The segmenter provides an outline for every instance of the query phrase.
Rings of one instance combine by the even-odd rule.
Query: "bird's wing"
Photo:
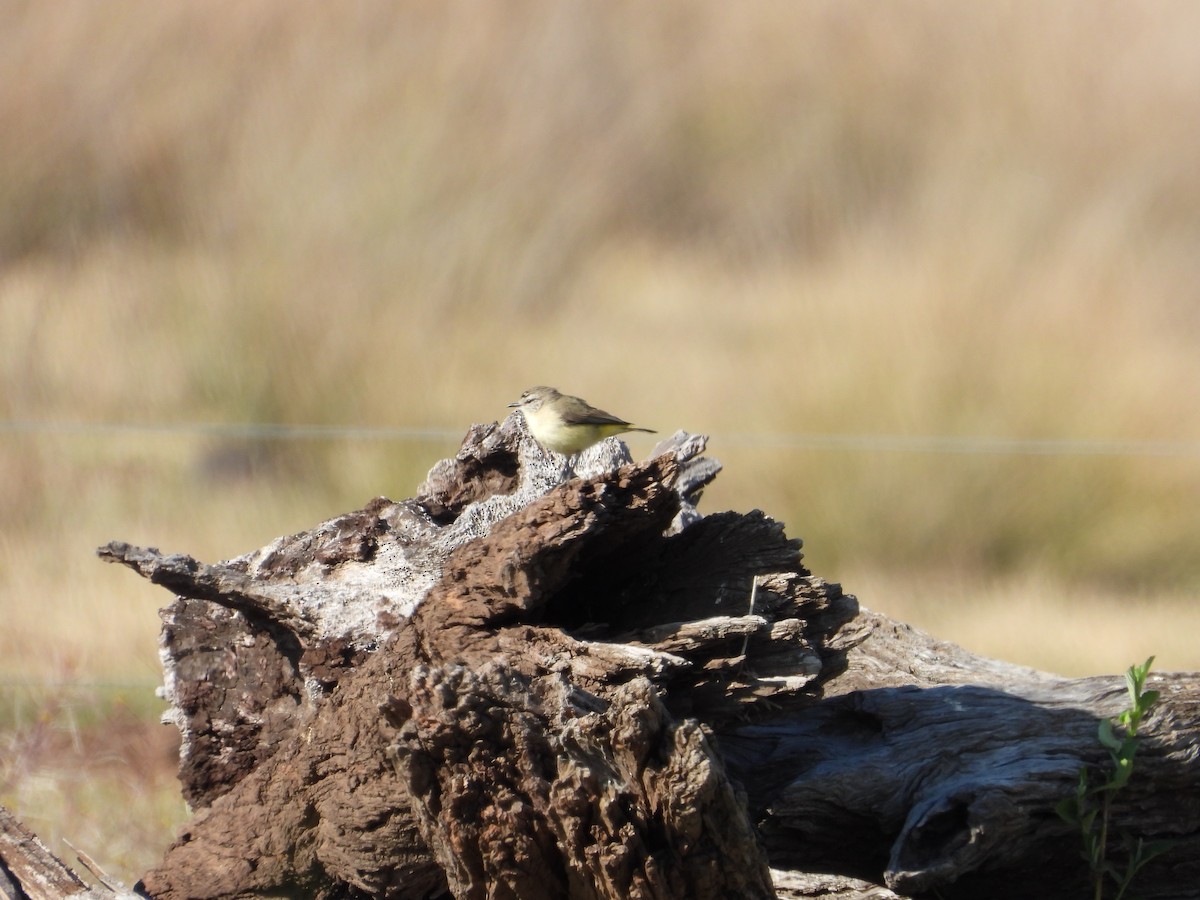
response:
[[[607,412],[591,407],[584,409],[569,409],[563,413],[563,420],[570,425],[605,425],[628,426],[630,423]]]

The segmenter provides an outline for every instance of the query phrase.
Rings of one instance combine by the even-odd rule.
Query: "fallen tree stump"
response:
[[[364,508],[217,566],[115,542],[98,551],[177,595],[163,614],[164,692],[183,737],[180,780],[196,816],[136,889],[159,900],[287,895],[407,898],[861,898],[1072,898],[1090,895],[1078,834],[1055,815],[1055,804],[1074,790],[1081,766],[1103,766],[1096,724],[1125,705],[1120,678],[1064,679],[978,657],[867,610],[801,565],[800,544],[763,513],[698,515],[694,503],[720,467],[704,455],[704,438],[679,433],[638,464],[612,439],[580,455],[576,470],[539,450],[515,415],[501,425],[473,426],[456,458],[438,464],[412,501],[377,499]],[[1153,676],[1163,696],[1144,728],[1135,776],[1114,804],[1114,820],[1135,835],[1179,841],[1138,876],[1143,898],[1200,898],[1200,767],[1196,740],[1200,698],[1196,675]]]

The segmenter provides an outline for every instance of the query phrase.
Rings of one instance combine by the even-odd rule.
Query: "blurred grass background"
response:
[[[92,556],[95,546],[117,538],[216,561],[386,495],[406,498],[472,422],[497,420],[525,386],[547,382],[650,427],[707,432],[726,470],[704,499],[706,510],[763,508],[805,539],[808,565],[878,609],[987,654],[1070,674],[1114,672],[1157,652],[1160,668],[1200,668],[1200,352],[1200,6],[1183,2],[812,2],[334,4],[256,0],[234,4],[10,0],[0,38],[0,644],[6,760],[0,800],[53,840],[61,833],[131,880],[155,859],[184,813],[169,779],[173,752],[147,701],[158,675],[156,610],[169,596]],[[99,755],[146,776],[144,840],[109,815],[129,786],[78,774]],[[420,430],[421,435],[250,439],[196,423],[325,425]],[[1031,452],[900,449],[897,438],[1098,441]],[[98,752],[98,736],[138,734]],[[632,436],[635,456],[650,451],[649,437]]]

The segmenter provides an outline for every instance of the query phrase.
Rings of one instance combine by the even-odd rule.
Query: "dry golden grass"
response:
[[[75,861],[68,843],[90,854],[108,874],[132,885],[158,858],[188,814],[174,778],[179,742],[177,732],[152,720],[150,706],[163,704],[147,703],[146,687],[130,684],[99,689],[65,685],[48,688],[28,687],[6,690],[0,708],[0,803],[38,834],[61,859]]]
[[[765,507],[805,537],[816,570],[846,581],[858,570],[949,571],[1183,597],[1200,585],[1198,296],[1200,63],[1189,40],[1200,11],[1167,3],[1023,5],[698,4],[650,10],[633,3],[358,8],[257,2],[214,16],[207,6],[23,4],[3,42],[0,101],[0,362],[4,415],[13,420],[338,423],[459,428],[497,415],[524,385],[548,381],[659,427],[706,430],[729,470],[710,495],[712,506]],[[0,442],[0,587],[15,628],[6,639],[5,669],[120,671],[124,655],[82,646],[149,632],[107,603],[103,627],[70,634],[89,598],[127,589],[90,561],[91,546],[116,536],[226,557],[382,493],[405,495],[452,442],[312,441],[255,446],[214,437],[5,434]],[[814,433],[1137,439],[1192,442],[1181,456],[1026,456],[787,448],[778,437]],[[50,599],[51,615],[21,611],[26,597]]]
[[[1185,36],[1200,14],[1182,6],[902,6],[697,4],[653,11],[631,4],[360,9],[260,2],[224,12],[143,4],[24,6],[0,62],[0,164],[7,215],[0,233],[0,364],[9,418],[148,422],[253,421],[458,427],[494,416],[527,383],[552,382],[664,428],[707,430],[729,470],[712,494],[713,505],[769,509],[806,537],[813,566],[835,577],[878,568],[963,571],[1182,594],[1200,585],[1196,457],[1025,457],[776,448],[777,435],[827,433],[1200,440],[1197,291],[1196,58]],[[257,449],[212,438],[5,435],[1,447],[5,597],[52,596],[61,612],[46,619],[61,636],[98,579],[86,551],[112,536],[227,556],[381,492],[404,495],[448,445],[318,442]],[[258,460],[249,480],[220,481],[214,460]],[[7,667],[27,664],[10,646]]]
[[[1200,581],[1200,176],[1199,5],[1175,3],[782,3],[328,5],[312,0],[215,5],[15,3],[0,41],[0,419],[94,422],[276,422],[431,427],[457,432],[494,417],[528,384],[551,383],[656,428],[706,431],[727,470],[706,498],[706,509],[763,507],[804,538],[810,566],[879,608],[987,653],[1066,672],[1116,671],[1156,651],[1163,667],[1200,668],[1191,610]],[[151,678],[160,591],[93,560],[92,548],[114,537],[221,559],[357,506],[377,493],[406,497],[453,439],[247,442],[213,435],[0,432],[0,678]],[[826,433],[1178,441],[1192,448],[1176,456],[953,454],[787,446],[782,436]]]
[[[855,588],[865,605],[979,653],[1067,676],[1080,676],[1117,673],[1154,655],[1154,671],[1195,671],[1198,657],[1195,635],[1200,634],[1200,612],[1187,595],[1143,595],[1055,583],[1040,577],[981,581],[977,573],[957,574],[942,572],[934,574],[860,573],[846,589]]]

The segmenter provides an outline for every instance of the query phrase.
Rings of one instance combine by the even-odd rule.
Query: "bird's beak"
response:
[[[516,401],[509,404],[508,405],[509,408],[514,408],[520,406],[520,401]]]

